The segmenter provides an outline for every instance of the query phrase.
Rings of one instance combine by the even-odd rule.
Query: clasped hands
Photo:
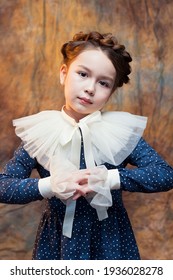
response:
[[[60,164],[56,157],[52,159],[50,168],[51,178],[50,176],[51,189],[55,196],[63,200],[67,200],[69,198],[75,200],[82,196],[87,197],[85,196],[91,194],[92,196],[96,193],[100,192],[100,188],[105,191],[106,189],[119,188],[119,175],[117,181],[117,175],[118,169],[109,170],[103,165],[89,169],[84,169],[78,170],[71,162],[67,160]]]
[[[75,200],[82,196],[86,197],[84,196],[94,191],[89,187],[89,183],[91,178],[95,172],[91,169],[82,169],[78,170],[77,167],[67,160],[61,162],[61,165],[55,156],[51,161],[50,170],[51,178],[50,176],[51,189],[55,196],[59,197],[60,199],[65,200],[71,197],[74,201]],[[103,170],[102,172],[102,177],[103,175]]]
[[[119,173],[117,169],[113,169],[109,170],[103,165],[92,168],[78,170],[76,166],[72,164],[69,160],[59,160],[56,156],[51,159],[50,168],[50,176],[39,180],[38,188],[41,194],[44,198],[50,198],[55,196],[65,202],[65,201],[70,198],[76,201],[79,197],[83,196],[87,198],[93,198],[92,203],[107,205],[107,206],[111,204],[111,199],[110,190],[120,188],[120,182]]]
[[[81,170],[74,171],[66,170],[64,173],[64,169],[61,174],[59,174],[58,178],[52,176],[50,182],[51,180],[52,190],[55,195],[61,199],[65,199],[65,200],[71,197],[75,200],[79,198],[80,196],[84,196],[84,197],[89,193],[93,191],[88,187],[89,176],[91,175],[91,171],[88,169],[83,169]]]

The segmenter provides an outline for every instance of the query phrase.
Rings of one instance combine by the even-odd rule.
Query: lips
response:
[[[78,99],[79,99],[85,104],[92,104],[92,101],[89,99],[85,97],[78,97]]]

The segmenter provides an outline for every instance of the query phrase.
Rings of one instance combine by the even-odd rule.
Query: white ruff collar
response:
[[[81,119],[78,123],[66,114],[62,108],[62,111],[45,111],[29,116],[14,120],[12,125],[16,126],[16,134],[21,138],[24,143],[24,147],[31,157],[36,159],[45,169],[50,170],[50,162],[52,157],[56,155],[58,157],[62,160],[67,158],[75,164],[79,168],[80,159],[81,137],[79,129],[80,128],[82,132],[84,144],[85,159],[87,167],[93,167],[107,162],[116,166],[123,162],[130,154],[136,146],[146,126],[147,121],[146,117],[139,116],[124,112],[103,112],[97,111]]]

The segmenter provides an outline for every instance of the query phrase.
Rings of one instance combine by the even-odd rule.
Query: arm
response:
[[[7,163],[4,169],[2,174],[0,174],[0,203],[19,204],[25,204],[34,201],[43,199],[38,189],[38,183],[39,179],[35,179],[29,178],[33,169],[36,168],[37,163],[35,159],[32,159],[24,149],[21,145],[16,151],[13,158]]]
[[[135,192],[157,192],[168,191],[173,188],[173,170],[157,153],[153,148],[142,139],[141,139],[136,147],[128,159],[129,163],[137,167],[133,169],[123,168],[119,169],[120,174],[121,188],[126,191]]]

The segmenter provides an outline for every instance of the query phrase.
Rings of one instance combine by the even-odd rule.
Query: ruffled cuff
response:
[[[75,173],[78,169],[68,160],[62,160],[60,159],[55,156],[51,158],[50,169],[50,175],[51,173],[50,181],[51,189],[55,196],[59,198],[64,202],[63,200],[66,200],[73,196],[74,192],[75,194],[77,184],[73,182],[74,180]]]
[[[112,206],[112,200],[111,189],[119,189],[120,187],[120,180],[119,173],[117,169],[109,170],[107,170],[105,166],[99,166],[91,170],[92,171],[88,181],[88,187],[96,193],[92,199],[91,199],[90,195],[87,199],[91,206],[96,209],[99,220],[102,220],[108,217],[107,211],[108,207]]]

